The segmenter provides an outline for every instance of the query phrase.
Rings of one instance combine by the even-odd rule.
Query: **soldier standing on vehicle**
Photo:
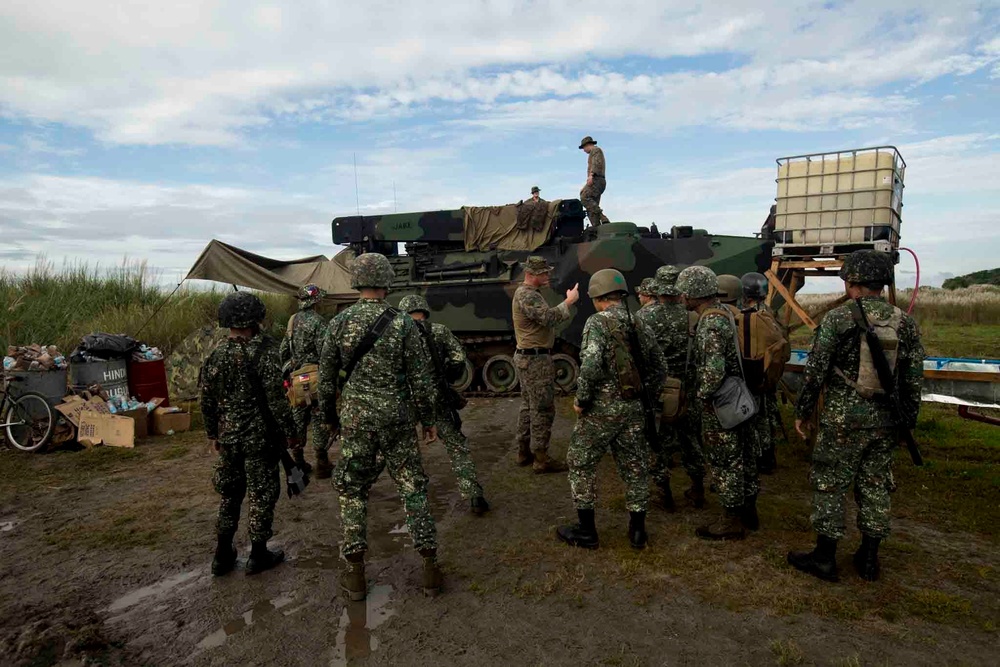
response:
[[[246,575],[252,575],[274,567],[284,559],[283,550],[267,550],[267,541],[271,537],[275,505],[280,494],[279,468],[280,448],[297,446],[297,431],[283,388],[277,345],[274,340],[260,332],[260,324],[267,312],[259,298],[248,292],[236,292],[226,296],[218,307],[219,326],[229,328],[229,335],[204,363],[200,376],[201,408],[208,440],[218,455],[213,481],[216,491],[222,496],[217,523],[218,544],[212,566],[212,575],[221,576],[235,568],[237,552],[233,542],[238,525],[243,497],[248,497],[248,532],[251,543],[251,552],[246,564]],[[261,407],[265,404],[284,433],[272,433]]]
[[[292,373],[306,365],[318,365],[327,325],[326,321],[315,309],[326,295],[325,291],[313,284],[307,284],[300,289],[298,295],[298,312],[290,318],[285,336],[280,347],[280,359]],[[293,413],[298,430],[298,438],[303,445],[293,451],[293,458],[300,468],[307,471],[312,469],[304,459],[303,452],[310,429],[316,457],[316,479],[326,479],[331,477],[332,467],[328,457],[328,449],[330,445],[330,433],[323,422],[318,403],[293,407]]]
[[[531,196],[530,200],[535,203],[544,202],[540,197],[540,188],[536,185],[531,188]]]
[[[717,520],[696,530],[697,537],[714,540],[743,539],[747,528],[756,529],[756,502],[759,486],[753,440],[745,435],[743,425],[730,429],[723,428],[715,411],[713,398],[728,377],[742,377],[735,329],[729,315],[718,299],[719,288],[718,279],[712,270],[703,266],[692,266],[683,270],[677,279],[677,287],[685,297],[687,308],[700,315],[691,355],[695,380],[692,409],[698,410],[704,451],[709,462],[723,511]]]
[[[890,495],[895,489],[892,466],[894,452],[900,441],[900,428],[914,429],[920,405],[924,353],[916,321],[882,298],[884,287],[892,282],[892,265],[886,254],[871,250],[859,250],[847,256],[840,272],[850,301],[826,313],[816,331],[804,374],[804,382],[796,407],[796,430],[805,438],[804,425],[817,411],[821,392],[825,392],[810,476],[813,489],[811,524],[817,533],[816,548],[810,552],[789,552],[788,562],[798,569],[830,582],[838,580],[836,560],[837,543],[845,534],[846,493],[853,483],[858,506],[857,521],[863,540],[852,560],[861,578],[872,582],[879,577],[878,545],[890,533]],[[872,351],[864,334],[864,321],[874,327],[895,382],[891,389],[899,401],[901,423],[896,422],[878,376]]]
[[[697,321],[697,315],[687,310],[676,284],[681,271],[676,265],[665,265],[657,269],[656,276],[659,300],[662,306],[669,333],[659,341],[671,373],[683,381],[688,404],[694,402],[695,375],[693,371],[692,349],[693,345],[693,326]],[[674,451],[680,451],[681,463],[691,480],[691,487],[684,492],[685,497],[697,510],[705,507],[704,477],[705,473],[705,459],[700,441],[699,410],[687,409],[673,425],[660,425],[664,435],[664,450],[665,459],[660,462],[661,469],[667,468]],[[653,469],[654,481],[660,470]]]
[[[606,188],[606,163],[603,151],[597,146],[597,142],[590,136],[585,136],[581,141],[579,148],[588,154],[587,180],[580,192],[581,202],[587,212],[587,216],[592,226],[608,223],[609,219],[605,216],[600,206],[601,197]]]
[[[351,265],[351,287],[359,291],[359,301],[333,318],[327,331],[320,362],[320,403],[324,419],[332,431],[341,430],[341,455],[334,472],[334,485],[339,495],[343,534],[341,550],[349,568],[341,576],[341,585],[353,601],[366,598],[367,586],[364,569],[369,491],[385,466],[395,483],[405,511],[408,531],[423,560],[423,588],[428,595],[440,591],[442,577],[436,562],[436,530],[427,499],[428,478],[423,470],[414,431],[417,423],[422,425],[427,442],[437,439],[434,407],[438,395],[428,351],[412,318],[390,307],[385,300],[395,273],[387,258],[379,253],[365,253],[356,258]],[[337,400],[338,383],[341,387],[340,412]]]
[[[550,275],[554,267],[548,265],[543,257],[531,256],[525,261],[523,284],[518,287],[513,296],[512,310],[517,349],[513,360],[520,380],[522,401],[519,413],[517,436],[518,451],[517,464],[523,466],[532,465],[534,472],[540,474],[566,471],[566,463],[548,457],[548,448],[554,416],[555,371],[550,354],[555,343],[555,326],[571,317],[570,307],[579,299],[578,284],[566,292],[566,299],[556,307],[550,307],[539,290],[550,284]]]
[[[580,355],[581,363],[574,409],[578,416],[568,452],[570,486],[580,523],[557,528],[557,537],[571,546],[594,549],[599,546],[594,513],[595,509],[597,466],[609,448],[626,488],[626,506],[629,513],[628,535],[632,548],[644,549],[648,541],[645,524],[649,492],[648,470],[650,455],[645,429],[642,393],[644,386],[649,396],[658,397],[667,372],[666,363],[652,333],[646,325],[632,317],[625,302],[629,290],[624,276],[615,269],[602,269],[591,276],[588,292],[597,312],[588,318],[584,329]]]
[[[466,355],[461,343],[444,324],[429,322],[430,308],[426,299],[418,295],[407,295],[400,300],[399,308],[414,320],[431,354],[435,382],[439,389],[436,409],[438,438],[442,441],[448,454],[462,497],[470,503],[472,513],[478,516],[488,511],[489,507],[478,479],[476,467],[472,459],[467,438],[462,431],[459,410],[465,406],[465,399],[449,384],[461,377],[466,367]]]

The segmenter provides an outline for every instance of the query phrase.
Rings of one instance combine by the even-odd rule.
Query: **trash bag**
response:
[[[139,344],[137,340],[124,334],[111,334],[100,332],[96,332],[83,337],[80,344],[71,356],[71,361],[78,362],[85,362],[93,360],[106,360],[129,359]]]

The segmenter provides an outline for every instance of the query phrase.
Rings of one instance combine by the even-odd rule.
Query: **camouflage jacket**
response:
[[[292,334],[291,340],[287,334],[281,342],[280,355],[282,363],[292,360],[292,371],[307,364],[319,364],[323,342],[328,322],[312,308],[301,310],[293,315]]]
[[[708,401],[718,390],[727,376],[741,376],[740,360],[733,326],[728,318],[721,314],[715,313],[704,314],[707,309],[722,309],[726,307],[715,300],[701,309],[702,316],[698,324],[692,351],[692,369],[696,395],[701,399]]]
[[[864,398],[833,371],[837,367],[853,380],[858,377],[862,331],[854,322],[849,303],[829,311],[823,318],[815,334],[804,374],[804,382],[796,407],[797,417],[804,420],[811,417],[817,406],[822,389],[826,386],[821,423],[856,429],[865,428],[891,427],[893,423],[890,413],[882,400]],[[899,339],[896,368],[897,388],[907,427],[915,426],[920,403],[924,353],[917,325],[913,319],[904,314],[897,334]],[[867,317],[881,319],[889,317],[893,307],[884,299],[877,297],[863,297],[862,302]]]
[[[587,174],[588,178],[593,175],[606,178],[606,164],[604,154],[601,148],[594,145],[588,156],[588,161]]]
[[[512,303],[513,319],[518,348],[551,348],[555,341],[555,326],[571,316],[570,308],[564,302],[555,307],[550,307],[538,288],[522,284],[515,291]]]
[[[667,365],[673,375],[679,377],[683,370],[687,354],[688,340],[688,316],[685,305],[678,303],[661,304],[657,303],[645,306],[636,313],[636,317],[650,328],[666,360]]]
[[[619,344],[612,335],[610,326],[620,326],[625,334],[626,345],[630,317],[624,304],[617,304],[589,317],[584,327],[580,357],[581,361],[575,402],[584,409],[588,415],[614,417],[641,404],[640,399],[626,399],[622,397],[615,361],[615,347]],[[667,375],[667,364],[651,330],[641,321],[631,318],[637,331],[643,358],[637,364],[643,381],[653,396],[658,396]]]
[[[438,382],[442,380],[447,383],[461,375],[465,367],[466,353],[461,343],[445,325],[438,323],[429,323],[425,321],[416,321],[417,326],[423,328],[429,327],[429,334],[438,359],[443,367],[439,371],[444,374],[442,378],[435,378]],[[443,396],[439,396],[439,400],[445,399]]]
[[[356,365],[350,378],[341,390],[341,411],[338,418],[337,395],[341,372],[349,364],[354,351],[369,329],[389,304],[378,299],[360,299],[357,303],[338,314],[328,326],[320,360],[320,408],[327,424],[340,424],[346,428],[361,430],[377,430],[384,426],[417,422],[433,424],[437,392],[428,351],[412,319],[404,313],[398,314],[372,348]]]
[[[258,333],[251,339],[227,338],[211,354],[202,367],[200,377],[201,407],[207,438],[217,440],[225,447],[242,447],[245,453],[263,453],[272,443],[268,441],[266,424],[260,408],[260,399],[251,376],[250,365],[256,356],[261,355],[255,374],[264,387],[266,401],[273,416],[287,437],[296,437],[296,429],[289,404],[284,391],[277,346],[274,339]]]

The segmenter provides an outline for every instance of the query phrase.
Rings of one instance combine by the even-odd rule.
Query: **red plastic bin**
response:
[[[163,406],[170,406],[164,359],[153,361],[128,361],[128,384],[130,395],[136,397],[139,401],[147,402],[155,398],[164,398]]]

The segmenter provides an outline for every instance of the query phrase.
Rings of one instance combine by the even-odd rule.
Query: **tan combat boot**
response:
[[[347,569],[342,572],[340,579],[340,585],[351,601],[360,601],[365,599],[367,591],[367,584],[365,572],[364,553],[346,555],[347,561]]]
[[[741,519],[743,508],[726,508],[722,514],[712,523],[696,529],[696,535],[702,539],[711,540],[741,540],[745,538],[746,531]]]
[[[530,465],[534,462],[534,457],[530,449],[530,445],[526,444],[522,445],[519,445],[516,461],[518,466],[524,467]]]
[[[542,450],[537,450],[534,454],[533,472],[536,474],[543,474],[564,472],[568,470],[568,466],[565,462],[549,457],[546,451]]]

